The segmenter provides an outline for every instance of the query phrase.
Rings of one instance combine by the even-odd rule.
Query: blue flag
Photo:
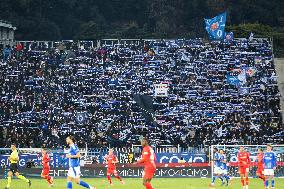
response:
[[[226,78],[227,80],[227,84],[233,85],[237,85],[235,86],[240,85],[241,81],[239,80],[238,76],[234,76],[234,75],[227,74]]]
[[[210,39],[223,40],[225,35],[225,31],[224,33],[226,23],[226,19],[227,13],[225,12],[213,18],[209,19],[204,19],[205,21],[206,29],[209,35],[209,37]]]

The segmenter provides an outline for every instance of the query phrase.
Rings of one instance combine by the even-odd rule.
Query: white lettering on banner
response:
[[[178,174],[174,171],[176,170],[171,169],[169,170],[168,171],[168,175],[172,177],[173,176]]]
[[[24,167],[26,164],[25,159],[20,159],[19,161],[19,165],[20,167]]]
[[[223,30],[218,30],[217,32],[217,36],[220,37],[221,37],[223,32],[221,31]]]
[[[26,155],[20,155],[19,158],[20,159],[18,163],[18,166],[21,167],[26,167],[26,164],[28,160],[30,160],[34,162],[35,166],[38,166],[40,163],[40,159],[35,157],[36,156]],[[4,165],[4,164],[8,166],[10,165],[10,160],[9,162],[8,157],[11,155],[0,155],[0,165]]]
[[[155,176],[158,177],[208,177],[209,173],[210,172],[206,169],[193,169],[189,168],[191,169],[165,169],[167,170],[160,169],[156,172]]]
[[[181,161],[179,160],[181,159],[176,156],[172,156],[169,161],[169,163],[172,163],[175,158],[177,161]]]
[[[203,163],[205,162],[205,159],[202,157],[195,157],[193,160],[193,162],[197,162],[197,160],[201,160],[199,161]]]
[[[50,170],[50,172],[54,177],[58,177],[67,176],[68,170]]]
[[[166,156],[164,156],[160,158],[160,163],[163,163],[164,158],[166,160],[170,159]]]
[[[209,177],[210,175],[210,167],[205,168],[197,167],[191,167],[189,168],[158,168],[155,174],[155,177],[160,177],[164,178],[171,177],[177,178],[180,177],[193,177],[197,178],[204,177]],[[83,168],[82,166],[81,170],[82,172],[82,176],[87,177],[105,177],[106,175],[106,169],[104,168]],[[124,177],[137,178],[141,177],[143,174],[143,168],[129,168],[125,169],[119,168],[118,171],[119,174]],[[66,169],[54,169],[56,170],[51,169],[49,174],[55,177],[66,177],[68,172],[68,171],[67,167]],[[35,176],[39,176],[42,169],[38,168],[33,169],[28,169],[28,172],[25,168],[23,171],[24,174]],[[3,176],[0,171],[0,176],[4,177]]]
[[[187,170],[182,169],[180,175],[183,177],[187,176],[186,171]]]
[[[209,173],[207,169],[204,169],[200,170],[200,176],[202,177],[206,177],[210,174]]]
[[[179,162],[180,160],[180,158],[179,157],[174,155],[174,156],[169,157],[165,156],[163,156],[160,158],[159,159],[159,163],[173,163],[174,160],[178,160],[175,162]],[[199,162],[201,163],[206,162],[204,158],[205,157],[198,156],[193,158],[192,155],[188,160],[187,159],[187,158],[183,160],[185,160],[188,162]]]
[[[4,159],[1,160],[1,165],[10,165],[10,162],[7,158],[6,160]]]
[[[192,169],[186,170],[186,173],[187,171],[186,175],[191,177],[195,175],[194,174],[192,170]]]
[[[132,169],[125,169],[123,170],[118,170],[119,174],[120,175],[124,177],[141,177],[143,172],[143,169],[136,169],[138,170]]]
[[[165,170],[161,169],[160,172],[161,177],[162,176],[167,174],[167,170]]]
[[[201,170],[193,170],[195,171],[195,175],[200,175],[201,174]]]

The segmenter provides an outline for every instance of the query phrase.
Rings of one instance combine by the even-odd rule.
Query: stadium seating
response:
[[[277,86],[277,78],[274,66],[271,43],[265,39],[255,39],[251,41],[244,39],[239,39],[229,42],[206,42],[200,39],[190,40],[153,40],[144,45],[134,44],[126,44],[106,45],[100,48],[91,48],[87,46],[78,46],[74,43],[62,43],[53,48],[32,44],[20,52],[13,51],[8,61],[1,62],[0,69],[1,98],[0,121],[0,130],[3,134],[0,138],[0,146],[7,147],[11,142],[16,141],[20,147],[38,147],[43,146],[61,148],[65,143],[65,136],[70,133],[75,134],[79,147],[128,146],[138,143],[138,139],[141,134],[147,135],[153,144],[158,145],[166,144],[179,145],[184,148],[202,146],[213,144],[262,144],[267,142],[278,143],[283,143],[282,120],[280,112],[279,93]],[[169,83],[169,93],[167,97],[154,96],[154,84],[163,83]],[[151,108],[144,106],[142,102],[136,99],[146,99],[151,104]]]

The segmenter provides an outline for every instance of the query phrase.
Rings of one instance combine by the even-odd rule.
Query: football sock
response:
[[[274,188],[275,186],[275,180],[273,178],[271,182],[271,187]]]
[[[90,185],[83,181],[80,181],[78,184],[86,188],[90,188]]]
[[[225,178],[227,183],[228,185],[228,183],[230,179],[231,178],[227,175],[225,175]]]
[[[148,181],[145,185],[146,189],[154,189],[150,183]]]
[[[51,178],[52,177],[48,176],[43,177],[46,179],[49,184],[52,184],[51,179]]]
[[[269,186],[269,181],[268,178],[265,182],[265,185],[267,189]]]
[[[107,178],[110,184],[112,184],[112,181],[110,175],[107,175]]]
[[[21,180],[26,181],[24,182],[29,182],[29,180],[22,175],[20,175],[17,177]]]
[[[223,184],[224,181],[223,176],[219,176],[219,177]]]
[[[67,182],[67,189],[72,189],[72,182]]]
[[[262,175],[260,175],[259,178],[263,180],[264,181],[265,181],[265,177]]]
[[[212,183],[215,183],[216,178],[217,177],[213,176],[212,181]]]
[[[245,186],[245,182],[243,178],[241,178],[242,187],[243,186]]]
[[[12,179],[13,178],[9,177],[7,179],[7,188],[10,188]]]
[[[118,175],[114,177],[116,178],[121,181],[122,181],[122,178]]]

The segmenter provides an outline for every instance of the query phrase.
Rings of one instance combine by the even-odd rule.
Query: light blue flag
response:
[[[234,76],[234,75],[227,74],[226,78],[227,80],[227,84],[234,85],[240,85],[241,81],[239,80],[238,76]]]
[[[219,40],[223,40],[225,35],[225,29],[227,13],[225,12],[213,18],[209,19],[203,19],[205,20],[205,24],[207,32],[208,32],[209,36],[210,39]]]

